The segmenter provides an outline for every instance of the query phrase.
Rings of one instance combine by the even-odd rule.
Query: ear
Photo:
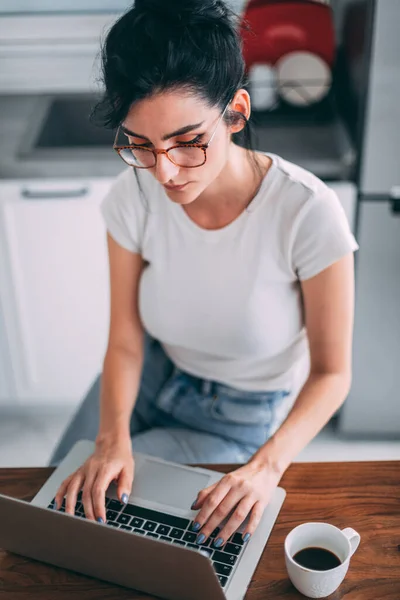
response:
[[[230,105],[229,110],[243,114],[247,121],[250,117],[251,111],[251,103],[249,93],[244,89],[239,89],[236,93]],[[243,119],[237,119],[230,127],[231,133],[236,133],[244,129],[245,125]]]

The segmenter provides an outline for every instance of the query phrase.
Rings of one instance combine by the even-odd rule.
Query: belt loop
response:
[[[202,381],[202,394],[203,396],[207,396],[210,394],[211,390],[211,381],[204,379]]]

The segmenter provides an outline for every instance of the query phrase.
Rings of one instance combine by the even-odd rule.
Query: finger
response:
[[[66,493],[65,513],[75,515],[75,509],[77,501],[77,497],[78,493],[81,489],[84,478],[82,471],[78,470],[71,479]]]
[[[231,484],[229,479],[223,478],[205,500],[201,509],[197,516],[193,526],[193,531],[199,531],[207,522],[212,514],[216,513],[216,519],[221,515],[221,520],[217,525],[223,520],[221,505],[221,503],[229,492],[231,488]]]
[[[98,470],[91,487],[91,495],[94,517],[98,522],[106,523],[105,494],[113,478],[118,476],[118,470],[112,470],[109,468],[104,468]]]
[[[71,480],[73,476],[73,474],[72,474],[64,480],[59,487],[55,496],[55,508],[58,509],[61,507],[63,501],[68,487]]]
[[[131,494],[134,475],[134,465],[133,463],[128,466],[124,466],[119,475],[118,482],[117,495],[121,502],[127,504],[130,494]]]
[[[202,506],[205,500],[208,496],[215,488],[217,486],[218,482],[217,482],[212,485],[208,487],[203,489],[199,492],[197,497],[195,501],[193,503],[191,507],[192,510],[199,510]]]
[[[213,543],[214,547],[221,548],[237,530],[247,518],[250,512],[257,502],[253,496],[245,496],[236,506],[231,516],[216,538]]]
[[[238,487],[231,489],[229,492],[216,508],[200,531],[205,537],[206,540],[217,527],[221,530],[218,535],[213,541],[214,546],[216,541],[221,538],[218,543],[216,547],[219,547],[223,545],[227,539],[221,537],[221,532],[226,526],[225,524],[222,528],[221,524],[229,518],[230,518],[232,514],[245,495],[242,489]],[[199,543],[203,543],[202,542],[200,537]]]
[[[84,508],[85,515],[86,519],[91,520],[95,520],[95,514],[92,499],[92,488],[94,480],[96,476],[97,471],[95,470],[92,472],[86,473],[85,481],[84,481],[82,493],[82,501]]]
[[[250,538],[253,534],[257,528],[259,524],[265,509],[265,505],[261,501],[257,501],[252,508],[248,524],[244,531],[242,535],[244,541],[248,542]]]

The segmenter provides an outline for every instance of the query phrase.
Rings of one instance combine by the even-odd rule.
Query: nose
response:
[[[158,154],[157,159],[157,163],[155,167],[154,167],[156,179],[163,185],[174,180],[178,174],[180,168],[170,161],[166,154]]]

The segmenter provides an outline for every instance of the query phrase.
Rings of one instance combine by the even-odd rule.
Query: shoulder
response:
[[[335,195],[325,182],[308,170],[285,159],[277,155],[271,155],[275,172],[275,177],[278,190],[285,193],[288,203],[292,203],[298,206],[299,208],[308,203],[320,199],[328,199],[334,197]]]
[[[315,221],[315,219],[330,219],[333,213],[338,220],[346,219],[344,211],[336,193],[324,182],[318,177],[309,171],[277,155],[271,154],[272,162],[272,171],[271,184],[268,188],[272,196],[274,209],[280,221],[288,233],[293,230],[300,221],[307,220]]]
[[[161,195],[160,187],[150,173],[127,167],[116,178],[101,204],[101,211],[105,220],[108,231],[120,245],[133,252],[141,252],[143,244],[144,234],[149,217],[153,214],[155,206],[160,203]]]

